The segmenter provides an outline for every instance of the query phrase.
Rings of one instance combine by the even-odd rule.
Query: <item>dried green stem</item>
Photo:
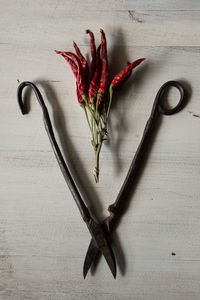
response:
[[[111,84],[109,90],[110,96],[109,103],[107,112],[106,117],[106,122],[107,120],[109,115],[112,102],[113,90],[113,88]]]
[[[100,132],[98,135],[98,142],[97,147],[95,151],[95,166],[93,172],[93,173],[95,180],[96,184],[99,180],[99,156],[102,144],[102,137]]]
[[[87,111],[85,106],[86,105],[82,106],[87,120],[91,133],[92,133],[92,130],[90,122],[88,116]]]
[[[95,104],[94,103],[94,99],[90,99],[90,104],[88,103],[87,96],[84,95],[83,97],[85,105],[82,106],[84,110],[86,117],[90,130],[92,138],[91,142],[94,150],[95,158],[95,164],[93,174],[95,179],[95,183],[99,181],[99,158],[100,152],[104,138],[104,136],[107,132],[106,125],[107,127],[107,115],[105,107],[105,105],[101,111],[99,111],[99,103],[101,99],[102,95],[97,96],[97,100]],[[90,121],[88,115],[88,114],[88,110],[90,113]]]

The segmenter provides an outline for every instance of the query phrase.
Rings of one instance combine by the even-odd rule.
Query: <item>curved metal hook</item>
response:
[[[44,110],[48,110],[47,109],[41,94],[38,88],[32,82],[26,81],[24,82],[22,82],[19,86],[17,92],[18,103],[21,111],[23,115],[28,113],[27,109],[24,103],[22,98],[23,90],[25,87],[30,86],[33,90],[40,105],[44,113]]]

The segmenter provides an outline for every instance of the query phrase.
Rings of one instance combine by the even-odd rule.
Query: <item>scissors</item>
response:
[[[141,140],[133,159],[124,182],[114,203],[108,207],[109,216],[103,221],[102,225],[109,234],[110,234],[113,229],[115,223],[123,210],[124,203],[127,197],[127,192],[130,186],[137,177],[136,176],[140,168],[142,161],[147,150],[150,135],[151,135],[155,125],[157,119],[159,114],[164,115],[172,115],[178,112],[183,108],[185,101],[185,91],[183,87],[179,82],[173,81],[168,81],[162,85],[157,94],[155,98],[150,116],[145,126]],[[100,252],[93,239],[91,239],[86,255],[83,267],[83,274],[84,278],[85,278],[92,264],[96,259],[99,256]],[[177,88],[180,93],[180,99],[178,103],[175,107],[171,108],[166,108],[163,103],[164,98],[163,95],[168,87],[173,87]]]
[[[104,231],[101,225],[96,222],[92,217],[78,190],[76,185],[68,168],[55,138],[54,133],[48,111],[41,94],[39,90],[36,85],[31,82],[25,81],[20,84],[18,88],[17,94],[18,102],[20,109],[23,115],[28,113],[27,107],[25,105],[22,98],[23,89],[28,86],[32,88],[41,107],[43,112],[43,119],[46,131],[48,135],[54,153],[65,180],[77,205],[83,220],[86,224],[92,237],[92,240],[95,246],[95,249],[102,253],[115,279],[116,276],[116,265],[114,255],[112,250],[108,242]]]

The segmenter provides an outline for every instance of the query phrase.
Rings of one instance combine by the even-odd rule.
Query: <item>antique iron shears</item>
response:
[[[124,205],[127,197],[127,192],[130,187],[135,179],[137,179],[137,173],[140,169],[141,164],[148,147],[149,139],[155,126],[156,121],[159,115],[172,115],[178,112],[183,108],[185,101],[185,92],[183,86],[179,82],[173,81],[168,81],[162,85],[157,94],[154,102],[150,116],[147,122],[139,145],[133,159],[124,182],[114,203],[108,207],[109,215],[103,222],[102,224],[107,232],[110,234],[113,229],[115,223],[121,214]],[[91,239],[84,262],[83,271],[84,279],[86,276],[88,271],[92,264],[95,260],[100,252],[93,239]],[[180,99],[178,103],[175,107],[171,108],[167,108],[164,106],[163,99],[164,99],[163,95],[168,87],[174,87],[178,89],[180,93]]]
[[[58,163],[63,175],[66,182],[77,205],[81,215],[88,228],[90,233],[92,237],[92,240],[94,244],[96,249],[102,253],[105,258],[110,269],[114,277],[116,277],[116,265],[114,255],[112,250],[108,242],[104,232],[102,226],[95,221],[92,217],[78,190],[75,182],[74,181],[65,161],[55,138],[54,133],[50,119],[48,111],[41,94],[38,88],[31,82],[26,81],[21,83],[18,88],[17,94],[19,107],[20,107],[22,114],[27,114],[28,112],[24,102],[22,98],[23,89],[28,86],[32,88],[42,109],[43,113],[43,117],[45,128]]]

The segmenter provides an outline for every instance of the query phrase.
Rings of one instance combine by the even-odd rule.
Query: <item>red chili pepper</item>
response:
[[[66,52],[56,51],[54,51],[58,54],[61,54],[64,58],[69,64],[75,77],[77,77],[78,71],[77,67],[73,60],[69,57],[66,55]]]
[[[100,86],[98,92],[99,96],[101,97],[105,94],[108,84],[108,78],[109,74],[108,69],[107,49],[106,44],[106,39],[104,31],[101,28],[100,30],[101,34],[101,38],[102,54],[101,63],[102,61],[102,71],[100,81]]]
[[[111,86],[114,87],[118,86],[120,84],[126,79],[127,79],[127,75],[129,78],[130,74],[130,70],[132,73],[132,69],[139,65],[140,63],[146,59],[147,58],[142,58],[140,59],[139,59],[135,61],[130,64],[116,75],[113,79],[111,83]]]
[[[79,91],[78,85],[76,81],[76,90],[78,101],[79,103],[83,103],[84,101]]]
[[[65,59],[70,65],[74,74],[76,77],[77,95],[79,103],[80,102],[84,102],[82,95],[85,95],[86,93],[86,87],[84,73],[80,60],[74,53],[69,52],[55,51],[58,54],[62,55]],[[72,57],[72,59],[68,57],[68,56]]]
[[[83,55],[82,54],[79,48],[75,42],[73,40],[73,45],[77,55],[81,62],[83,70],[83,74],[86,87],[86,89],[88,89],[89,83],[89,77],[90,77],[89,73],[89,69],[87,61]]]
[[[86,85],[84,73],[82,66],[82,65],[79,58],[73,53],[69,52],[66,52],[66,56],[67,55],[73,58],[74,61],[77,67],[78,72],[77,77],[77,81],[78,87],[80,94],[81,95],[86,94]]]
[[[88,71],[88,64],[85,58],[82,54],[79,48],[75,42],[73,40],[73,45],[76,52],[76,54],[81,62],[83,70]]]
[[[128,71],[126,75],[123,79],[121,82],[120,80],[120,82],[117,86],[117,88],[121,87],[128,79],[131,75],[132,74],[132,70]],[[128,60],[127,62],[127,66],[131,64]]]
[[[91,52],[92,60],[90,70],[90,78],[92,79],[94,76],[96,68],[96,51],[95,40],[93,32],[88,29],[85,32],[90,35],[90,40]]]
[[[89,88],[89,92],[88,93],[90,98],[96,98],[99,87],[100,82],[101,68],[100,52],[101,48],[101,43],[97,49],[96,54],[96,68],[94,76],[91,81]]]

